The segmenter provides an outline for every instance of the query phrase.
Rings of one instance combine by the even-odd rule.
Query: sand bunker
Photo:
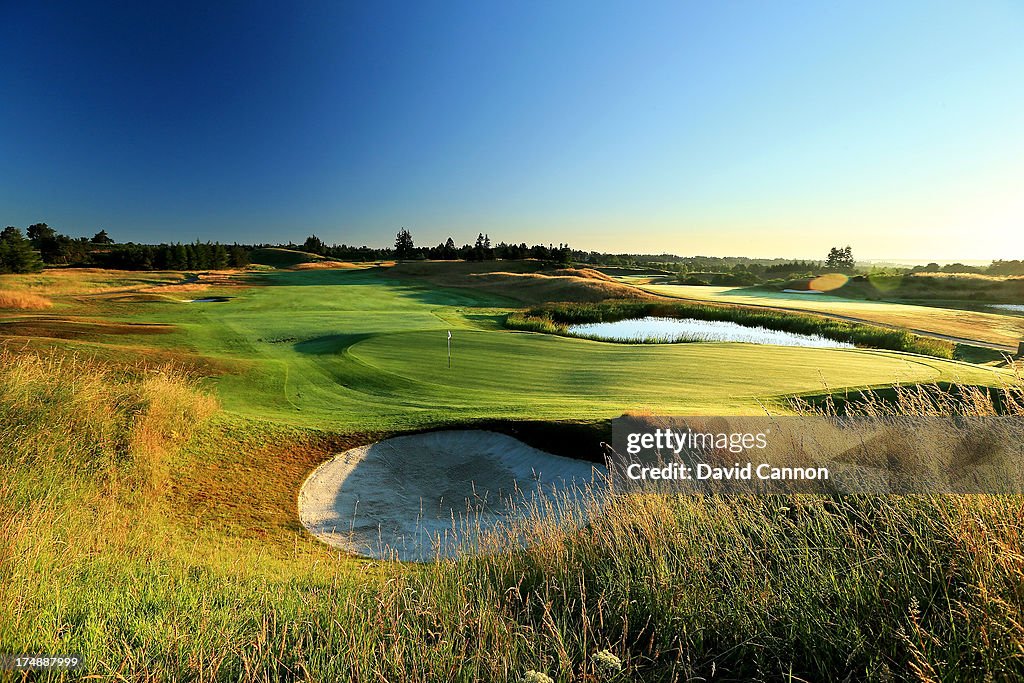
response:
[[[460,550],[472,549],[479,532],[498,529],[528,514],[531,501],[572,497],[593,482],[596,465],[539,451],[509,436],[487,431],[468,430],[435,432],[397,437],[342,453],[317,468],[305,482],[298,497],[301,522],[311,533],[330,545],[365,556],[412,561],[427,561],[456,555]]]

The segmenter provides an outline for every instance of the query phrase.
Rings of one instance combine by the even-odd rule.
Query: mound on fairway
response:
[[[311,533],[330,545],[367,557],[413,561],[424,561],[455,556],[461,549],[471,549],[480,533],[496,530],[535,511],[556,514],[551,506],[531,506],[543,492],[546,499],[556,501],[575,496],[594,479],[594,465],[546,453],[503,434],[477,430],[431,432],[397,437],[344,452],[318,467],[304,483],[298,499],[300,520]]]
[[[531,304],[554,301],[597,302],[613,299],[638,299],[655,298],[642,290],[616,281],[592,269],[580,269],[566,268],[544,271],[542,262],[526,261],[454,262],[427,262],[401,263],[384,271],[385,276],[418,281],[441,287],[471,288],[479,292],[513,301]]]
[[[291,268],[301,264],[322,261],[324,257],[312,253],[289,249],[268,247],[253,250],[250,255],[250,261],[254,264],[271,266],[277,268]]]

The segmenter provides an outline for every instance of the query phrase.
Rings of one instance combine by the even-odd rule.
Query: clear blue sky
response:
[[[976,259],[1024,257],[1024,3],[1020,2],[579,2],[384,2],[20,3],[0,1],[0,222],[22,226],[41,220],[74,235],[105,228],[118,240],[300,241],[313,231],[329,242],[387,244],[406,225],[420,244],[436,244],[451,234],[460,244],[485,231],[496,241],[561,242],[598,250],[820,257],[831,245],[851,243],[860,258]]]

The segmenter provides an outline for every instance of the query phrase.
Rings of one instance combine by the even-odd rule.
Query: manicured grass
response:
[[[467,288],[449,289],[385,276],[375,270],[289,271],[247,275],[251,288],[229,291],[230,302],[202,304],[158,303],[135,304],[111,303],[108,315],[125,322],[155,322],[175,325],[176,333],[135,337],[136,344],[167,350],[186,348],[230,370],[211,380],[227,412],[317,429],[357,431],[419,427],[482,418],[594,419],[638,409],[705,413],[758,411],[759,402],[794,393],[820,393],[824,385],[835,388],[946,380],[978,384],[996,382],[996,375],[986,369],[917,356],[865,350],[802,349],[734,344],[701,344],[634,347],[501,329],[505,300]],[[447,369],[446,330],[453,330],[453,369]]]
[[[815,311],[859,318],[870,321],[941,334],[1015,347],[1024,336],[1024,319],[1017,317],[995,313],[890,302],[857,300],[827,295],[804,295],[748,288],[671,285],[653,285],[643,285],[643,290],[663,296],[713,302],[770,306],[799,311]]]

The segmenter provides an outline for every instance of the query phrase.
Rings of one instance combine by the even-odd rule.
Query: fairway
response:
[[[827,295],[807,295],[738,287],[648,284],[639,286],[645,291],[662,296],[713,302],[773,307],[790,310],[833,314],[935,334],[975,340],[1016,350],[1018,342],[1024,337],[1024,318],[1010,315],[900,303],[859,300]]]
[[[727,343],[625,345],[506,330],[500,325],[508,301],[467,288],[446,289],[384,276],[381,270],[324,270],[246,274],[247,288],[227,290],[231,300],[221,303],[91,301],[90,308],[120,322],[171,324],[173,333],[132,337],[132,344],[169,351],[187,349],[226,370],[210,380],[226,410],[247,417],[340,432],[409,429],[491,418],[582,420],[611,417],[633,410],[673,413],[748,413],[788,395],[856,387],[953,380],[969,383],[993,383],[995,373],[970,365],[893,352],[782,347]],[[453,368],[447,369],[446,330],[453,332]],[[213,288],[203,296],[221,293]]]

